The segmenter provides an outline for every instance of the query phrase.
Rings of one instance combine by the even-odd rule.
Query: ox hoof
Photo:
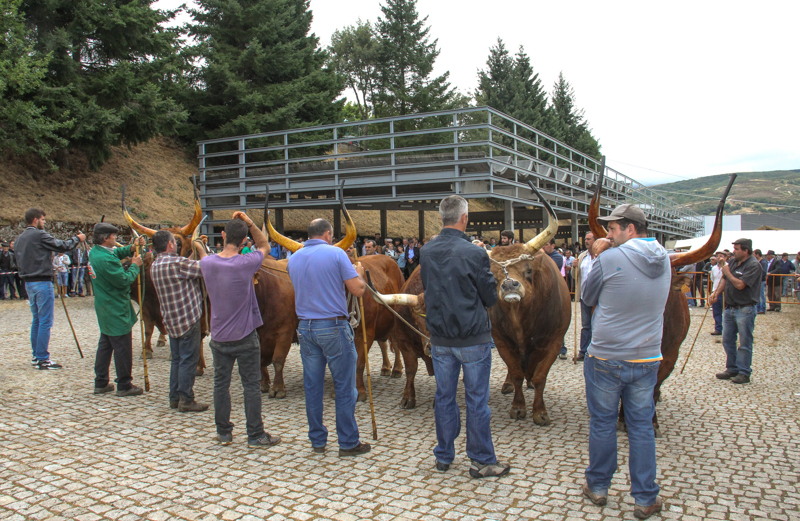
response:
[[[203,376],[204,374],[204,368],[197,368],[196,371],[195,375],[196,377]]]
[[[358,394],[357,401],[360,402],[364,402],[367,400],[367,396],[366,392],[359,391]]]
[[[403,374],[403,372],[401,371],[392,370],[391,374],[391,378],[401,378]]]
[[[551,424],[551,421],[547,412],[546,411],[541,413],[533,412],[532,417],[535,424],[541,426],[547,426]]]
[[[528,383],[526,384],[528,389],[535,389],[535,387],[533,383],[530,380],[526,382]]]
[[[504,394],[509,394],[513,392],[514,392],[514,388],[512,384],[507,382],[508,383],[504,383],[501,389],[501,393]]]
[[[662,437],[662,433],[659,426],[658,425],[654,425],[654,437],[656,438],[660,438]]]
[[[381,369],[381,376],[390,376],[391,374],[391,370],[389,369]]]
[[[164,341],[159,340],[156,344],[157,347],[162,347],[166,346],[166,343]]]
[[[281,399],[285,399],[287,395],[285,390],[283,389],[270,389],[269,392],[268,397],[271,398]]]
[[[414,409],[416,406],[415,400],[414,398],[408,399],[404,397],[401,401],[400,405],[401,409],[405,409],[407,410]]]
[[[627,432],[627,427],[624,421],[618,421],[617,424],[617,431],[620,432]]]
[[[513,407],[510,411],[510,415],[511,419],[521,420],[522,419],[526,418],[527,413],[524,407],[525,406],[521,407]]]

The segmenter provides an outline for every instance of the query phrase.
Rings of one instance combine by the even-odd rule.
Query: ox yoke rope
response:
[[[507,267],[525,260],[533,260],[535,256],[527,254],[523,254],[518,257],[513,259],[509,259],[504,261],[498,261],[493,259],[489,257],[490,261],[498,265],[502,269],[507,280],[512,280],[508,274]]]

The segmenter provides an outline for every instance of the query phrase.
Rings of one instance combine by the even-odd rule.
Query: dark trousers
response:
[[[201,320],[197,320],[186,333],[179,337],[170,336],[171,362],[169,400],[177,402],[181,396],[188,403],[194,401],[193,387],[201,348]]]
[[[14,274],[14,280],[18,295],[23,299],[28,299],[27,291],[26,290],[24,281],[20,278],[18,274]]]
[[[694,296],[697,297],[705,298],[704,276],[699,274],[695,274],[694,279]],[[697,307],[704,307],[706,301],[704,300],[697,299],[696,304]]]
[[[16,298],[16,294],[14,284],[14,274],[4,274],[0,276],[0,299],[6,300],[7,296],[5,287],[8,286],[8,294],[11,299]]]
[[[723,309],[722,300],[721,296],[713,305],[712,308],[715,326],[715,332],[721,333],[723,329]]]
[[[780,277],[768,277],[767,284],[767,300],[774,301],[769,303],[769,310],[781,310],[781,284]]]
[[[580,347],[579,355],[586,356],[588,348],[591,342],[592,336],[592,307],[587,305],[581,301],[580,303],[581,315]]]
[[[260,351],[260,343],[258,333],[254,329],[252,333],[241,340],[229,342],[217,342],[212,339],[209,343],[212,351],[214,366],[214,395],[215,421],[218,434],[231,434],[234,425],[230,420],[231,407],[230,387],[233,365],[237,362],[243,389],[246,426],[249,441],[254,441],[263,436],[265,432],[262,419]]]
[[[95,363],[95,388],[102,388],[108,385],[109,381],[109,372],[111,359],[113,353],[116,375],[117,390],[126,390],[132,388],[132,336],[130,332],[125,335],[117,336],[111,336],[101,333]]]

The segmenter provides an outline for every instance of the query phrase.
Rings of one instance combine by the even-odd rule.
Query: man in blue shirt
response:
[[[344,250],[331,245],[333,238],[333,227],[324,219],[315,219],[308,227],[308,240],[289,260],[287,267],[295,292],[295,305],[299,321],[297,333],[300,344],[310,442],[315,453],[325,453],[328,432],[323,423],[323,396],[326,363],[330,369],[334,382],[337,432],[340,456],[352,456],[370,452],[370,444],[359,442],[359,431],[354,415],[357,396],[355,372],[357,359],[353,330],[349,322],[345,289],[357,297],[362,297],[366,287],[360,262],[354,268]]]

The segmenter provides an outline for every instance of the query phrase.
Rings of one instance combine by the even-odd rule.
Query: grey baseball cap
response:
[[[611,214],[605,217],[598,217],[598,221],[609,223],[607,222],[623,219],[627,219],[631,221],[643,224],[647,224],[647,219],[645,213],[637,206],[630,204],[622,204],[614,209]]]

